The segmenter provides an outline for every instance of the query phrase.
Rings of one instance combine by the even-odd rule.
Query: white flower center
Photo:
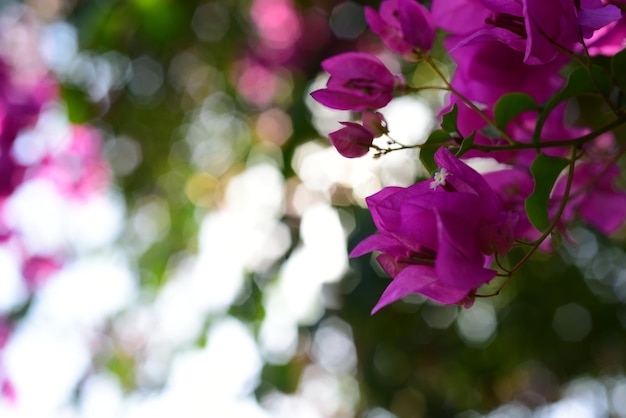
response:
[[[439,171],[434,174],[433,180],[430,184],[430,188],[435,191],[438,186],[444,186],[446,183],[446,179],[449,174],[450,176],[450,173],[445,168],[441,168]]]

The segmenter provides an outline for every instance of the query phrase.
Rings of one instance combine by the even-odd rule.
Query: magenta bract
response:
[[[498,40],[509,47],[524,53],[524,63],[533,65],[548,63],[564,53],[559,47],[572,48],[581,41],[581,32],[584,38],[590,38],[595,31],[622,17],[618,7],[611,5],[603,5],[601,0],[582,0],[578,7],[573,0],[555,0],[551,1],[533,0],[434,0],[432,5],[435,24],[455,34],[467,36],[458,46],[491,40]],[[467,23],[467,16],[486,16],[481,20],[475,20],[471,23]],[[464,14],[451,15],[446,11],[463,10]]]
[[[581,6],[577,18],[577,22],[581,28],[583,37],[588,39],[592,37],[595,31],[604,27],[615,21],[619,20],[622,16],[621,10],[617,6],[610,4],[604,5],[601,0],[581,0]]]
[[[361,111],[369,109],[377,109],[385,106],[392,100],[395,83],[395,77],[380,60],[373,56],[365,53],[349,52],[332,57],[322,62],[322,68],[330,74],[326,89],[314,91],[311,95],[318,102],[330,108],[341,110],[350,110]]]
[[[624,49],[624,39],[626,39],[626,20],[621,18],[620,19],[596,30],[590,38],[586,42],[587,47],[590,55],[613,55]],[[619,0],[620,5],[626,5],[625,0]]]
[[[440,148],[434,158],[442,170],[435,179],[424,181],[407,188],[389,187],[368,198],[367,202],[379,233],[365,239],[352,251],[351,256],[356,257],[372,251],[380,251],[378,261],[393,280],[375,307],[373,312],[411,293],[420,293],[435,301],[445,304],[460,304],[468,306],[477,287],[495,278],[496,272],[489,268],[494,253],[504,253],[511,248],[517,215],[501,208],[500,200],[481,175],[451,154],[448,150]]]

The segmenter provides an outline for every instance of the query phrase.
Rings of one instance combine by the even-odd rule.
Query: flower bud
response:
[[[333,145],[342,156],[349,158],[356,158],[365,155],[368,151],[373,142],[374,136],[370,130],[354,122],[340,122],[345,127],[328,135]]]
[[[375,138],[377,138],[388,133],[389,132],[386,120],[382,114],[378,112],[367,111],[362,114],[362,119],[363,127],[370,131]]]

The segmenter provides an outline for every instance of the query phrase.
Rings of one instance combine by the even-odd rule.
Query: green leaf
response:
[[[613,76],[615,81],[620,89],[624,92],[626,92],[626,48],[618,53],[612,58],[611,63],[611,67]]]
[[[456,157],[461,158],[463,154],[464,154],[469,150],[472,148],[474,141],[475,136],[475,132],[472,132],[469,136],[463,139],[461,143],[461,147],[459,149],[456,153]]]
[[[530,96],[524,93],[511,93],[502,96],[497,102],[494,109],[494,120],[497,127],[503,130],[512,119],[525,111],[538,110],[539,108],[533,97]]]
[[[549,227],[550,223],[548,212],[548,206],[551,191],[560,173],[570,163],[567,159],[559,157],[552,157],[545,154],[541,153],[534,160],[531,167],[531,172],[534,179],[534,189],[532,193],[525,201],[525,209],[528,217],[531,222],[538,230],[543,232]]]
[[[438,148],[449,143],[452,138],[449,133],[442,130],[433,130],[424,145],[428,145],[428,146],[420,148],[419,156],[422,163],[429,173],[433,173],[438,167],[434,160],[434,155]]]
[[[442,115],[441,129],[446,132],[452,134],[458,134],[457,120],[458,114],[458,108],[455,103],[450,111]]]
[[[587,68],[581,66],[573,70],[570,74],[565,86],[550,99],[538,117],[533,136],[533,144],[539,144],[543,126],[546,120],[554,108],[561,103],[572,98],[577,96],[590,94],[595,95],[608,96],[611,88],[611,80],[610,76],[605,69],[597,65],[593,65],[590,72]]]

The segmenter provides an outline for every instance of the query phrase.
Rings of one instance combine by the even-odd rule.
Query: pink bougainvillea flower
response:
[[[19,132],[34,125],[42,108],[57,96],[57,88],[49,74],[38,67],[35,59],[27,60],[33,68],[21,68],[13,62],[5,61],[3,56],[5,51],[0,50],[0,197],[8,196],[16,189],[23,180],[26,168],[13,159],[11,150]],[[28,73],[30,78],[23,80]],[[0,36],[6,36],[1,30]]]
[[[458,43],[456,47],[461,47],[468,44],[485,41],[490,39],[499,41],[514,49],[524,52],[524,63],[533,65],[548,63],[563,54],[559,47],[572,48],[580,41],[581,32],[584,38],[590,38],[596,30],[622,17],[618,7],[611,5],[604,5],[601,0],[584,0],[577,2],[570,0],[556,0],[552,1],[526,0],[433,0],[433,15],[436,26],[443,27],[455,34],[466,35],[465,39]],[[465,15],[455,17],[445,13],[446,10],[454,10],[455,7],[464,9],[470,16],[486,17],[482,27],[476,22],[472,24],[463,23]],[[458,22],[459,29],[455,29],[455,22]]]
[[[29,289],[34,290],[38,289],[47,279],[55,273],[61,270],[63,266],[62,262],[52,257],[48,257],[33,255],[24,260],[22,267],[22,274]]]
[[[0,393],[4,399],[5,399],[11,404],[15,404],[17,401],[17,393],[14,384],[7,378],[2,379],[4,380],[0,380]]]
[[[54,183],[60,192],[71,198],[82,199],[101,191],[108,185],[111,173],[103,155],[101,135],[96,129],[87,125],[72,125],[71,130],[71,137],[66,146],[57,150],[44,158],[39,167],[32,168],[30,178],[44,178]]]
[[[352,110],[359,111],[382,108],[391,101],[396,81],[395,77],[379,59],[369,54],[356,52],[349,52],[332,57],[322,62],[322,68],[330,74],[326,89],[314,91],[310,94],[316,101],[330,108],[341,110]]]
[[[493,117],[493,111],[496,103],[503,95],[513,92],[527,93],[539,104],[549,99],[565,82],[559,71],[569,58],[563,56],[542,65],[528,65],[523,62],[524,53],[513,49],[500,42],[482,42],[467,45],[454,50],[451,55],[458,65],[450,83],[454,89],[479,107],[488,117]],[[455,103],[458,108],[457,126],[460,133],[464,138],[475,132],[475,144],[500,145],[506,142],[500,137],[494,137],[494,130],[487,136],[484,131],[488,124],[478,113],[457,97],[451,95],[450,102],[441,112],[446,113]],[[508,124],[506,131],[515,139],[523,142],[531,139],[538,112],[527,112]],[[570,139],[578,134],[565,129],[556,129],[563,126],[564,113],[556,110],[550,117],[544,128],[545,140]],[[490,156],[506,163],[519,162],[527,153],[532,161],[534,152],[511,151],[494,153]],[[475,150],[466,156],[485,156]]]
[[[52,109],[58,108],[59,86],[40,54],[42,26],[30,9],[23,7],[3,8],[0,20],[0,244],[12,260],[25,283],[24,296],[29,299],[34,298],[41,284],[61,268],[70,249],[61,242],[41,246],[33,232],[40,229],[28,228],[20,213],[22,205],[26,200],[20,197],[22,191],[40,180],[48,182],[64,201],[72,203],[108,186],[109,172],[102,150],[101,138],[96,129],[83,126],[70,126],[68,120]],[[14,315],[7,311],[0,315],[0,396],[4,404],[18,402],[18,394],[9,371],[3,366],[2,349],[11,344],[13,329],[18,328],[24,312]],[[36,212],[44,213],[49,210],[49,202],[29,195],[28,200],[34,202]],[[38,196],[48,196],[47,192]]]
[[[381,37],[386,46],[392,51],[402,55],[406,55],[416,51],[428,51],[432,48],[435,37],[435,30],[428,10],[422,5],[414,0],[385,0],[380,6],[379,13],[369,6],[365,6],[365,17],[372,31]]]
[[[407,188],[389,187],[368,198],[367,202],[379,233],[366,238],[352,251],[351,256],[356,257],[375,250],[381,252],[377,259],[383,268],[393,279],[375,307],[373,312],[411,293],[420,293],[435,301],[445,304],[471,305],[475,289],[495,278],[496,272],[489,268],[494,253],[506,253],[512,245],[513,233],[517,220],[516,214],[502,208],[498,197],[485,181],[480,174],[452,155],[448,150],[441,148],[435,153],[435,159],[441,169],[434,179],[421,182]]]
[[[471,100],[490,106],[494,105],[502,95],[512,92],[522,92],[531,96],[539,103],[544,102],[564,84],[564,79],[558,72],[568,60],[566,56],[543,65],[525,65],[523,53],[512,49],[499,42],[483,42],[469,45],[454,50],[451,55],[457,64],[457,68],[451,81],[455,89]]]
[[[580,32],[586,38],[590,37],[594,31],[612,22],[621,18],[620,9],[613,5],[603,5],[601,0],[581,0],[579,8],[572,0],[563,0],[548,2],[537,0],[524,0],[524,17],[528,39],[525,51],[525,59],[527,63],[545,63],[555,58],[560,53],[555,43],[568,47],[580,42]],[[496,2],[498,0],[488,0]],[[554,16],[559,16],[558,20]]]

